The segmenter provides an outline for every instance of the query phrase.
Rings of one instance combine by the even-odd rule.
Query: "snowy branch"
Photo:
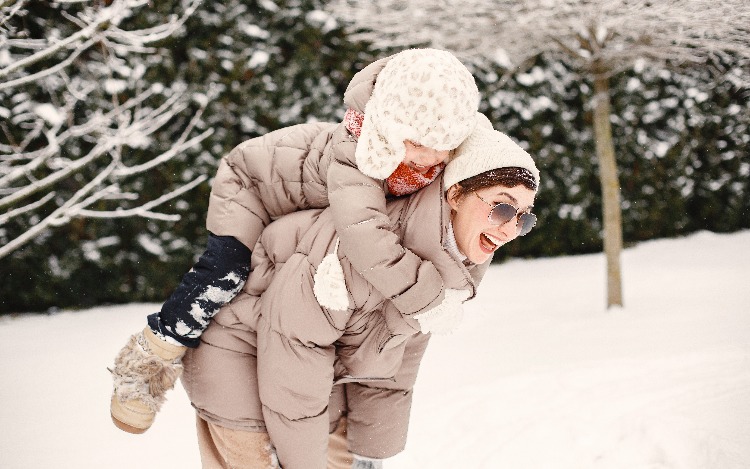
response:
[[[119,218],[137,216],[168,221],[176,221],[180,219],[179,215],[171,215],[152,212],[151,209],[177,197],[199,185],[208,178],[203,174],[187,184],[156,199],[143,204],[139,207],[131,209],[120,209],[113,211],[98,211],[86,210],[80,207],[88,206],[98,199],[94,199],[81,204],[75,211],[76,215],[83,217],[94,218]]]
[[[329,5],[330,11],[349,25],[357,38],[368,40],[385,47],[403,48],[428,45],[453,51],[468,63],[489,59],[510,69],[539,54],[548,54],[562,58],[588,72],[596,68],[617,69],[630,66],[638,59],[649,59],[659,62],[702,63],[712,57],[728,57],[750,59],[750,3],[745,0],[729,0],[718,2],[711,0],[496,0],[427,0],[419,2],[392,0],[369,2],[354,0],[333,0]]]
[[[0,215],[0,226],[4,225],[6,222],[15,217],[34,210],[40,207],[45,204],[53,198],[55,194],[54,192],[48,193],[42,198],[32,203],[20,208],[9,211],[4,214]]]
[[[50,75],[55,74],[67,67],[83,52],[96,42],[91,39],[83,43],[72,52],[71,52],[69,56],[54,66],[33,74],[22,76],[13,80],[10,80],[0,83],[0,90],[17,87],[24,84],[33,82]],[[0,79],[3,79],[3,74],[6,70],[0,68]],[[9,70],[4,74],[6,75],[11,71]]]
[[[64,50],[71,50],[68,58],[60,62],[68,66],[73,60],[77,56],[97,42],[107,42],[125,47],[142,50],[144,45],[163,40],[173,34],[197,8],[202,0],[189,0],[181,15],[175,15],[166,23],[155,27],[128,31],[120,29],[117,25],[125,17],[130,15],[133,10],[148,4],[148,0],[113,0],[109,6],[96,9],[89,9],[84,13],[79,14],[77,24],[86,25],[78,31],[60,40],[49,38],[41,50],[29,56],[13,60],[10,64],[0,68],[0,81]],[[18,14],[24,2],[20,2],[4,15],[8,18]],[[18,79],[2,84],[6,87],[15,86],[24,82]]]
[[[162,23],[134,30],[122,26],[149,0],[113,0],[105,6],[93,6],[88,2],[68,0],[56,2],[47,7],[60,10],[53,23],[45,22],[44,37],[35,37],[27,26],[31,20],[26,1],[0,3],[3,35],[0,39],[0,207],[0,236],[5,238],[0,250],[1,259],[52,227],[64,225],[76,218],[109,218],[140,217],[175,222],[179,215],[157,212],[155,208],[182,195],[206,180],[205,176],[193,176],[188,182],[180,181],[155,198],[142,193],[148,172],[197,146],[214,132],[206,128],[202,117],[213,93],[195,95],[176,79],[168,87],[157,83],[149,87],[142,79],[147,69],[158,62],[159,49],[155,44],[177,33],[199,4],[200,0],[185,0],[183,10],[166,18]],[[148,61],[139,55],[148,51]]]
[[[22,0],[16,1],[14,5],[14,0],[2,0],[0,3],[0,28],[11,18],[17,15],[25,4],[27,0]],[[6,6],[10,4],[10,7]]]

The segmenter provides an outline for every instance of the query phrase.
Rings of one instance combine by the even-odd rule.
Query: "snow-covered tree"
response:
[[[149,136],[150,145],[143,148],[124,147],[121,158],[133,164],[145,163],[173,147],[194,117],[206,105],[187,141],[209,129],[213,132],[204,140],[144,173],[120,179],[121,191],[140,195],[139,200],[99,200],[90,210],[113,211],[113,203],[125,210],[155,199],[200,176],[213,177],[221,157],[242,141],[288,125],[314,120],[339,121],[344,112],[342,96],[352,75],[374,59],[365,44],[349,41],[339,23],[322,8],[326,0],[231,0],[202,3],[186,18],[187,7],[197,4],[183,0],[162,0],[141,5],[119,23],[119,30],[144,31],[175,20],[185,19],[168,38],[147,45],[149,52],[128,55],[127,62],[138,82],[123,74],[125,67],[109,68],[103,44],[82,52],[55,82],[88,83],[92,91],[66,116],[80,124],[92,109],[111,109],[110,78],[124,81],[128,88],[116,94],[120,105],[144,89],[152,93],[145,103],[154,110],[179,90],[185,109]],[[205,221],[210,184],[203,184],[159,206],[161,212],[182,216],[178,222],[140,216],[121,218],[72,217],[68,224],[49,228],[0,261],[4,281],[0,287],[0,313],[89,306],[103,303],[163,301],[205,248]],[[85,2],[50,2],[46,0],[27,0],[13,24],[33,37],[46,37],[47,31],[64,28],[67,35],[80,28],[67,17],[76,17],[82,9],[113,4],[112,0],[92,0]],[[58,99],[38,83],[29,83],[0,94],[0,146],[22,141],[28,130],[4,120],[14,105],[32,109],[38,104],[53,104],[59,110]],[[0,247],[24,230],[43,219],[44,213],[13,217],[0,228]],[[65,139],[60,154],[70,159],[91,151],[97,136]],[[51,189],[62,199],[103,167],[93,165]],[[40,64],[47,68],[65,60],[60,55]],[[26,150],[47,142],[41,137]],[[0,31],[0,42],[9,35]]]
[[[211,134],[211,130],[201,130],[203,110],[212,97],[210,92],[188,93],[183,82],[163,84],[143,78],[162,61],[160,43],[177,33],[199,4],[201,0],[182,0],[177,12],[167,15],[154,15],[154,21],[137,24],[133,19],[137,13],[153,8],[148,0],[83,1],[79,0],[37,1],[31,0],[1,0],[0,5],[0,229],[0,259],[54,227],[67,224],[78,218],[118,218],[135,216],[163,220],[175,220],[179,216],[156,211],[157,207],[200,184],[206,176],[188,176],[174,186],[162,188],[158,196],[145,196],[143,176],[156,167],[195,146]],[[173,134],[168,146],[155,138],[156,133],[169,131]]]
[[[470,65],[490,61],[503,66],[512,73],[543,56],[548,60],[562,60],[583,79],[594,83],[589,105],[593,113],[593,125],[602,194],[604,247],[607,261],[607,306],[622,305],[620,254],[622,249],[621,194],[611,128],[610,78],[640,63],[661,66],[729,64],[726,68],[716,71],[735,81],[738,87],[748,87],[750,70],[750,3],[746,0],[586,0],[428,0],[417,2],[390,0],[371,2],[352,0],[333,0],[329,10],[351,25],[357,37],[371,41],[384,48],[431,46],[453,51]]]

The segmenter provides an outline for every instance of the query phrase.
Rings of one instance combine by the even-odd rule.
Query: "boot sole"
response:
[[[150,428],[153,422],[154,415],[139,409],[132,408],[132,406],[138,404],[138,401],[131,402],[131,407],[124,407],[113,394],[111,401],[110,414],[114,425],[121,430],[133,434],[142,434]]]
[[[128,433],[135,434],[143,434],[149,428],[138,428],[118,420],[115,416],[111,414],[112,421],[117,428]]]

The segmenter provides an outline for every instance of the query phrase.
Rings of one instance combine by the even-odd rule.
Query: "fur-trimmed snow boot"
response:
[[[187,347],[167,343],[156,336],[150,328],[146,327],[143,331],[133,335],[123,349],[116,356],[114,369],[109,370],[112,374],[114,387],[110,408],[112,420],[117,427],[126,432],[137,434],[145,432],[152,424],[156,414],[165,400],[165,393],[172,388],[182,372],[181,359]]]

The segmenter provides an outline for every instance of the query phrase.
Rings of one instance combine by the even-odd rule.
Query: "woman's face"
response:
[[[468,192],[457,200],[452,197],[455,192],[455,185],[448,190],[448,202],[453,210],[452,217],[453,228],[458,248],[472,262],[478,264],[486,262],[498,248],[517,237],[517,217],[502,225],[495,225],[490,223],[489,214],[495,204],[502,203],[510,204],[519,209],[519,213],[530,211],[534,202],[535,192],[521,185],[510,188],[503,186],[495,186],[481,189],[475,192]]]
[[[450,154],[450,150],[441,151],[426,147],[409,140],[404,140],[406,151],[403,163],[420,173],[424,174],[433,167],[444,161]]]

